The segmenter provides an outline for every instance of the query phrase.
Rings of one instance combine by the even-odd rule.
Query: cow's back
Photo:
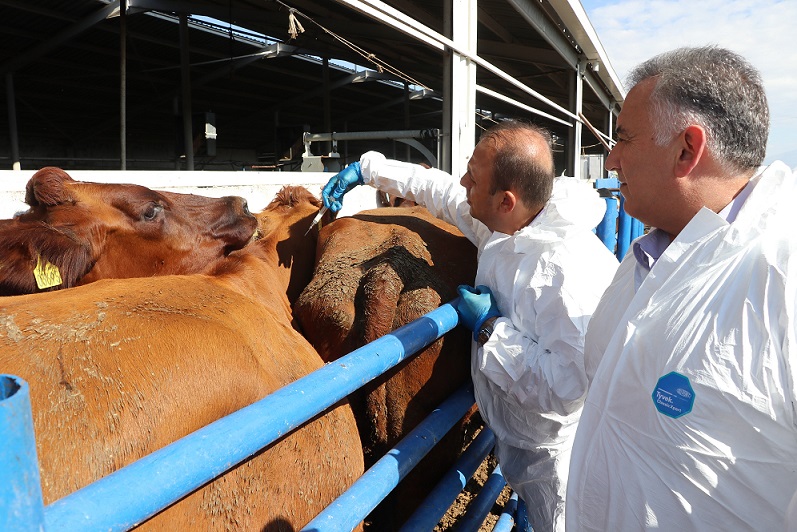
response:
[[[226,289],[219,280],[208,276],[174,276],[120,281],[110,280],[59,292],[0,299],[0,367],[29,381],[45,502],[47,504],[215,420],[257,400],[323,365],[319,356],[283,317],[258,302]],[[363,469],[359,440],[350,410],[346,404],[309,423],[145,523],[144,528],[167,530],[295,530],[307,522],[357,478]]]
[[[387,208],[364,211],[350,218],[341,218],[323,229],[319,237],[316,269],[312,280],[302,293],[294,307],[294,314],[306,336],[326,361],[333,360],[431,311],[457,296],[456,285],[474,283],[476,264],[476,248],[454,227],[433,217],[423,207],[406,208]],[[407,363],[370,383],[350,397],[362,438],[367,467],[378,459],[469,378],[470,334],[459,327],[433,344]],[[462,446],[462,431],[453,430],[450,434],[392,495],[396,500],[385,503],[375,515],[374,529],[385,530],[400,524],[423,498],[435,481],[453,462]]]

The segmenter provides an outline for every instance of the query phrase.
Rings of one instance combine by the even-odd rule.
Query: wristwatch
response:
[[[483,323],[478,332],[477,339],[479,346],[483,346],[487,342],[491,336],[494,330],[494,324],[497,318],[489,318]]]

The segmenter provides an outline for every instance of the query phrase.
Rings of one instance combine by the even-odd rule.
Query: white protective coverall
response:
[[[725,530],[783,530],[787,505],[797,489],[797,418],[795,414],[797,279],[797,179],[784,163],[775,163],[753,178],[754,187],[732,224],[705,207],[695,215],[648,272],[629,252],[591,320],[585,348],[586,370],[591,382],[573,450],[567,505],[567,530],[617,531],[651,529],[686,531]]]
[[[506,480],[527,505],[529,518],[536,532],[564,531],[564,500],[571,447],[587,384],[583,363],[583,341],[590,316],[619,265],[614,256],[592,232],[605,213],[605,203],[588,184],[569,178],[558,178],[551,201],[530,224],[512,235],[491,232],[485,225],[471,217],[465,189],[449,173],[386,159],[380,153],[368,152],[360,159],[364,182],[395,196],[405,197],[425,206],[432,214],[457,226],[478,248],[478,268],[475,283],[490,286],[503,317],[496,321],[494,333],[481,349],[474,341],[471,362],[476,400],[483,418],[496,435],[496,455]]]

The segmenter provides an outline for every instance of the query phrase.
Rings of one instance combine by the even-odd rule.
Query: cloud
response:
[[[744,56],[761,71],[771,110],[771,129],[767,160],[783,154],[793,158],[786,163],[793,167],[797,165],[797,103],[793,97],[794,89],[797,85],[797,54],[794,50],[794,24],[797,19],[797,2],[790,0],[708,0],[704,1],[684,0],[622,0],[618,1],[584,0],[584,5],[615,70],[622,80],[633,66],[658,53],[682,46],[694,46],[714,44],[728,48]]]

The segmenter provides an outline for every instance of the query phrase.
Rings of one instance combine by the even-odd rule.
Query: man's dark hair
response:
[[[741,56],[729,50],[713,46],[681,48],[655,56],[636,67],[628,76],[631,86],[650,78],[655,78],[655,87],[651,94],[651,119],[657,129],[656,142],[662,145],[691,124],[699,124],[707,131],[707,148],[729,172],[748,170],[760,166],[765,158],[769,127],[769,108],[759,72]]]
[[[491,193],[501,190],[514,191],[527,206],[543,205],[548,201],[552,193],[555,170],[553,159],[551,134],[545,129],[534,124],[516,120],[507,120],[499,123],[482,134],[479,142],[491,142],[496,150],[493,172],[493,182]]]

